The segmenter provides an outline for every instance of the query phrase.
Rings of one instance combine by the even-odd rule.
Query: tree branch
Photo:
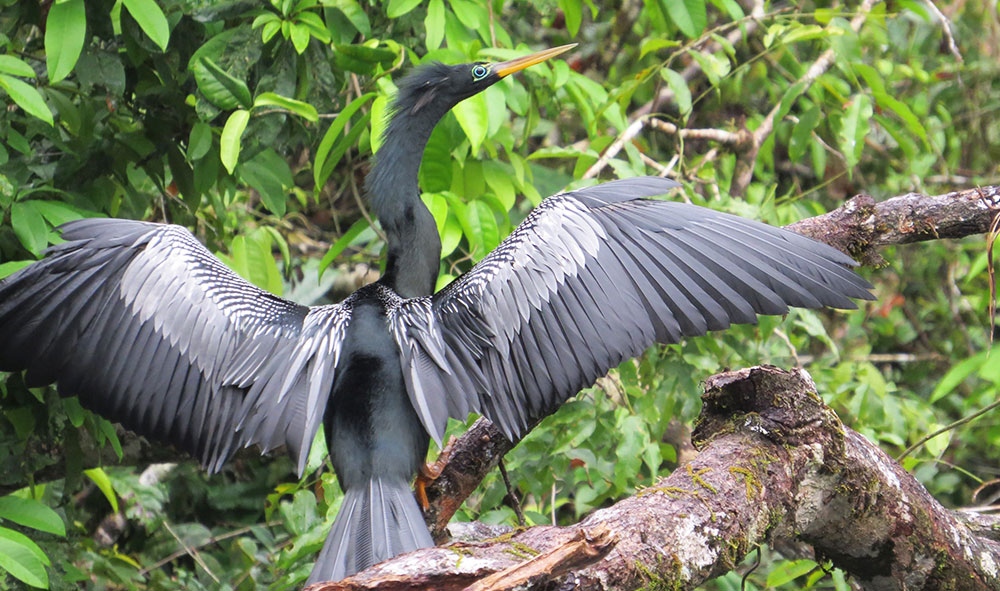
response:
[[[952,513],[940,506],[910,474],[862,436],[846,428],[815,392],[815,386],[804,369],[790,372],[771,367],[758,367],[715,375],[707,381],[702,413],[694,437],[702,453],[656,485],[592,515],[574,527],[539,526],[490,540],[420,550],[377,565],[342,582],[316,585],[311,590],[478,589],[632,589],[646,584],[688,590],[732,569],[756,545],[785,539],[811,544],[820,560],[829,560],[855,577],[867,589],[983,589],[1000,587],[1000,543],[978,535]]]
[[[876,247],[895,244],[903,244],[934,239],[957,238],[987,232],[1000,207],[1000,186],[992,185],[980,188],[962,190],[934,196],[911,193],[877,203],[868,195],[856,195],[839,208],[828,213],[799,221],[785,228],[826,243],[852,255],[866,265],[880,266],[886,263],[876,251]]]
[[[778,103],[771,110],[753,133],[753,140],[751,146],[741,154],[737,159],[731,191],[732,195],[743,196],[752,178],[757,156],[761,147],[774,128],[776,115],[780,110],[782,103]],[[835,55],[833,47],[824,51],[821,55],[793,85],[802,85],[801,92],[805,92],[819,76],[823,74],[833,63]],[[851,29],[856,33],[860,30],[873,6],[882,0],[863,0],[857,13],[850,22]]]

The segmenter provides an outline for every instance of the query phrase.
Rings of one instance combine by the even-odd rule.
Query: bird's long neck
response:
[[[394,114],[384,136],[384,141],[376,156],[376,163],[366,178],[366,193],[387,237],[387,266],[381,281],[405,298],[431,295],[438,275],[441,246],[436,224],[431,214],[420,198],[418,174],[423,152],[434,126],[439,119],[421,110],[420,117],[405,111]]]

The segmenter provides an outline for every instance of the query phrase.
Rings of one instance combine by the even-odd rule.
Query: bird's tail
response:
[[[373,478],[366,485],[347,489],[339,512],[307,582],[336,581],[396,555],[434,544],[417,503],[407,483],[400,478]]]

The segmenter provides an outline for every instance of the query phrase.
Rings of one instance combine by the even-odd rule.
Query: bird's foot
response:
[[[422,509],[426,511],[429,507],[429,502],[426,492],[426,487],[439,477],[447,464],[453,449],[454,444],[458,440],[453,436],[451,436],[445,447],[441,452],[433,463],[424,463],[420,467],[414,483],[416,491],[417,499]]]

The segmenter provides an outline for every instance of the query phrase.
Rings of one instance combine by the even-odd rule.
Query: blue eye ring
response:
[[[479,81],[486,77],[490,73],[490,68],[485,65],[477,64],[472,68],[472,74],[474,81]]]

